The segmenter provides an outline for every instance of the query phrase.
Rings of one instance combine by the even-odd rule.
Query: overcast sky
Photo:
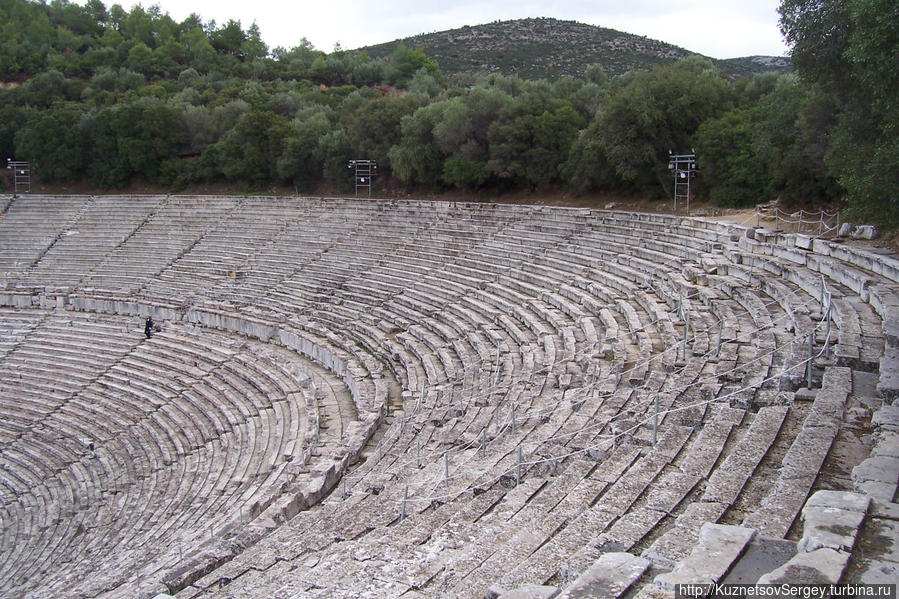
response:
[[[458,0],[449,2],[433,0],[390,0],[383,2],[356,0],[241,0],[151,0],[140,2],[145,8],[156,3],[178,22],[195,12],[205,21],[214,20],[221,25],[229,19],[240,20],[244,30],[255,20],[268,47],[295,47],[304,36],[318,49],[330,52],[338,42],[343,49],[351,49],[410,36],[495,21],[532,17],[549,17],[611,28],[660,40],[715,58],[729,58],[754,55],[784,56],[788,50],[779,31],[777,9],[781,0],[550,0]],[[137,2],[117,0],[127,9]]]

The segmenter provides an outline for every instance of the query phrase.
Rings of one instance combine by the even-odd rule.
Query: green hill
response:
[[[530,18],[470,26],[434,33],[423,34],[386,43],[360,48],[374,58],[387,57],[400,43],[423,50],[427,56],[436,60],[444,74],[497,72],[526,79],[545,78],[553,79],[562,76],[582,77],[589,66],[597,64],[610,76],[619,75],[632,70],[643,70],[662,63],[669,63],[696,53],[668,43],[611,29],[576,22],[545,18]],[[748,57],[715,61],[718,67],[727,74],[742,75],[774,70],[783,72],[791,70],[790,59],[779,57]]]

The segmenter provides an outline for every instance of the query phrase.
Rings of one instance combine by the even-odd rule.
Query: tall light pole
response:
[[[692,176],[697,170],[695,157],[695,153],[674,155],[669,149],[669,161],[668,166],[669,170],[673,172],[675,180],[674,191],[674,212],[676,213],[678,209],[678,199],[686,200],[687,215],[691,211],[689,206],[690,198],[690,187]]]
[[[348,161],[348,168],[354,169],[355,177],[355,193],[357,197],[360,189],[368,188],[368,197],[371,197],[371,190],[372,180],[377,174],[377,164],[376,160],[358,159]]]
[[[22,189],[24,193],[30,193],[30,180],[31,170],[30,163],[23,161],[14,161],[9,158],[7,168],[14,170],[14,192],[17,193]]]

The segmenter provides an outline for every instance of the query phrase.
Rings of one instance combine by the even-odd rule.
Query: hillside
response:
[[[0,46],[0,166],[10,159],[31,163],[34,183],[93,190],[148,185],[172,191],[203,187],[257,191],[283,185],[297,194],[328,185],[343,193],[353,191],[349,160],[362,157],[379,163],[379,189],[440,192],[473,190],[493,194],[543,189],[670,196],[667,150],[694,147],[704,170],[697,194],[723,205],[748,205],[773,198],[811,203],[836,196],[822,155],[807,150],[825,135],[817,120],[798,118],[808,91],[794,76],[763,77],[750,87],[721,76],[711,61],[658,41],[546,18],[475,27],[441,35],[474,70],[495,70],[493,55],[521,77],[444,77],[440,69],[461,70],[432,48],[442,65],[411,43],[382,49],[383,57],[352,51],[321,52],[307,45],[269,51],[255,25],[244,31],[238,22],[204,26],[196,15],[177,23],[169,15],[135,6],[130,13],[92,1],[89,10],[73,3],[6,0],[14,9],[0,13],[15,36]],[[601,81],[590,63],[613,73],[632,71],[631,77]],[[585,74],[552,82],[529,78],[581,72]]]
[[[671,62],[697,53],[664,42],[611,29],[576,22],[545,18],[532,18],[497,22],[414,36],[382,44],[360,48],[374,58],[387,57],[401,42],[410,47],[420,48],[440,65],[441,70],[447,75],[465,72],[497,72],[529,79],[565,76],[582,77],[589,66],[599,64],[608,75],[619,75],[628,71],[646,69],[658,64]],[[714,61],[722,71],[735,76],[773,70],[790,71],[790,59],[778,57],[748,57]]]

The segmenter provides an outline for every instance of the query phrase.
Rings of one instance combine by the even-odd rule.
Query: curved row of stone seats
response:
[[[134,294],[192,248],[205,235],[228,217],[239,204],[237,198],[219,197],[167,196],[130,236],[107,253],[95,269],[82,283],[83,287],[97,291],[105,291],[124,294]]]
[[[160,205],[165,199],[160,196],[90,196],[80,208],[77,217],[69,221],[65,230],[61,231],[52,244],[27,274],[23,282],[27,286],[75,287],[102,262],[106,255],[135,232]]]
[[[58,348],[68,342],[89,357],[94,371],[59,404],[34,416],[4,449],[4,524],[25,520],[22,516],[44,518],[22,526],[10,525],[16,536],[4,545],[4,579],[21,590],[37,583],[35,573],[41,573],[43,589],[72,585],[100,559],[121,565],[120,577],[162,550],[166,538],[176,538],[185,553],[196,544],[189,533],[229,519],[249,519],[264,508],[297,475],[312,456],[308,442],[336,451],[356,414],[343,398],[345,392],[333,392],[337,380],[282,349],[194,328],[164,330],[146,341],[135,319],[68,313],[48,313],[8,356],[4,366],[15,361],[15,354],[28,351],[32,367],[53,363],[55,376],[71,382],[84,367],[73,359],[58,363]],[[115,577],[86,579],[79,588],[89,594],[122,581]],[[60,550],[68,555],[65,572],[52,571]],[[123,512],[130,520],[118,516],[125,505],[147,507]],[[53,513],[76,514],[75,519],[52,517]],[[319,417],[333,422],[318,427]],[[313,437],[308,436],[310,421],[315,426]],[[12,414],[16,404],[3,402]],[[60,329],[60,321],[74,326]]]
[[[535,489],[539,488],[539,485],[528,485],[529,491],[525,490],[524,489],[525,495],[520,492],[514,494],[518,496],[514,503],[518,504],[518,508],[514,508],[513,505],[506,506],[504,509],[513,509],[513,512],[508,513],[511,517],[515,512],[516,509],[520,509],[522,506],[521,504],[528,499],[529,495],[533,493]],[[493,491],[489,491],[483,495],[485,496],[489,496],[490,501],[487,505],[482,505],[481,509],[490,508],[498,499],[502,497],[502,494],[499,489]],[[479,496],[476,496],[474,500],[467,496],[463,495],[458,496],[459,503],[465,505],[469,504],[473,501],[476,501]],[[548,499],[549,495],[543,495],[544,500],[548,502],[546,507],[552,506],[554,501],[558,501],[559,497],[564,497],[564,490],[563,493],[559,495],[557,495],[555,499]],[[492,543],[472,543],[469,547],[490,547]],[[427,578],[431,573],[427,571],[419,572],[419,575],[424,583],[427,579]],[[366,547],[373,547],[377,545],[377,540],[366,540]],[[575,477],[571,480],[576,481],[582,478],[585,473],[589,471],[590,468],[588,463],[587,470],[580,473],[580,477]],[[425,505],[419,508],[414,508],[417,510],[415,511],[424,510],[420,513],[423,515],[429,513]],[[624,463],[624,467],[633,461],[634,457],[639,452],[630,453],[631,459]],[[394,532],[390,530],[385,530],[385,535],[389,535]],[[403,536],[403,532],[397,529],[396,534]],[[493,530],[485,532],[485,536],[487,536],[488,532],[495,532],[495,528]],[[611,475],[610,478],[617,479],[617,475]],[[290,552],[282,550],[281,555]],[[414,517],[410,515],[410,521],[411,523]],[[505,501],[512,501],[511,496]],[[574,506],[572,506],[572,514],[575,511]],[[438,506],[438,510],[443,510],[444,508]],[[515,523],[519,526],[521,525],[520,521]],[[303,543],[298,543],[298,547],[303,545]],[[406,565],[411,567],[411,561]],[[314,578],[310,577],[305,580],[311,580]],[[532,514],[530,515],[535,516],[539,514],[539,513]],[[313,524],[308,522],[306,524],[310,526]],[[562,487],[553,487],[554,490]],[[628,491],[628,493],[633,494],[633,491]],[[446,521],[446,516],[441,520]],[[358,512],[358,504],[355,505]],[[501,553],[497,552],[495,555],[499,555]],[[372,525],[369,521],[368,525]],[[521,540],[520,536],[517,540]],[[567,474],[571,471],[566,471]],[[317,577],[314,579],[319,580]],[[412,509],[410,508],[410,514]],[[363,523],[364,526],[367,523]],[[435,533],[431,533],[432,536]],[[331,590],[334,591],[333,587]],[[476,561],[472,563],[477,563]],[[452,561],[455,563],[455,560]],[[421,540],[425,540],[424,538]],[[619,471],[620,473],[620,466]],[[355,496],[355,490],[354,493]]]
[[[41,258],[59,236],[77,219],[89,201],[89,196],[64,196],[27,195],[16,197],[7,204],[0,226],[0,238],[4,239],[0,247],[0,273],[5,273],[7,285],[32,268]]]
[[[446,395],[428,387],[445,383],[458,363],[473,365],[464,383],[470,391],[462,413],[449,419],[440,418],[433,422],[417,417],[414,404],[407,404],[410,419],[402,421],[414,435],[382,435],[378,460],[370,455],[364,466],[349,477],[353,501],[364,491],[368,494],[352,505],[372,511],[375,518],[367,524],[354,524],[349,531],[338,523],[354,514],[353,507],[334,512],[324,530],[333,530],[343,538],[360,540],[343,547],[325,545],[327,552],[320,567],[304,577],[312,590],[320,581],[339,583],[335,578],[319,578],[332,564],[349,573],[348,579],[361,580],[373,573],[369,567],[346,562],[347,550],[363,555],[379,545],[371,541],[376,536],[382,546],[393,547],[392,535],[399,510],[384,510],[385,505],[400,506],[403,494],[402,481],[409,481],[413,498],[421,507],[414,517],[410,515],[408,526],[417,526],[425,547],[433,553],[441,545],[431,538],[448,539],[453,528],[443,529],[435,523],[412,522],[421,518],[429,519],[435,504],[427,498],[438,496],[437,507],[446,518],[443,522],[459,522],[460,514],[472,500],[471,489],[488,489],[478,497],[490,494],[492,499],[483,516],[465,525],[472,539],[488,539],[496,532],[503,541],[502,548],[465,550],[463,555],[450,554],[422,569],[415,570],[422,589],[453,589],[465,595],[472,589],[461,579],[468,563],[471,580],[481,585],[495,581],[497,570],[517,571],[516,561],[532,559],[533,548],[551,545],[558,548],[559,555],[546,554],[550,579],[576,576],[592,558],[618,546],[638,547],[647,546],[667,528],[675,528],[675,522],[689,526],[677,516],[686,514],[695,503],[686,500],[698,485],[711,484],[716,472],[710,472],[691,487],[688,478],[679,477],[674,468],[679,468],[682,457],[699,451],[699,444],[691,452],[684,448],[701,441],[696,433],[684,434],[698,426],[701,433],[707,425],[708,409],[695,408],[661,416],[663,446],[671,434],[681,433],[673,447],[681,447],[669,457],[659,453],[647,462],[638,457],[650,441],[647,417],[651,415],[654,396],[664,408],[684,408],[705,397],[726,397],[741,385],[726,386],[706,380],[709,370],[697,330],[689,331],[692,351],[669,373],[656,365],[634,380],[638,388],[632,388],[627,379],[619,386],[608,385],[596,400],[588,400],[577,387],[584,384],[583,377],[573,388],[562,389],[538,379],[536,387],[526,385],[528,368],[557,366],[557,356],[571,357],[592,347],[582,320],[590,316],[607,328],[605,340],[613,327],[620,330],[616,338],[623,337],[622,357],[631,347],[633,362],[646,350],[656,355],[662,347],[662,332],[652,330],[667,308],[669,317],[680,303],[681,315],[690,314],[693,328],[707,331],[714,322],[712,314],[729,314],[734,320],[726,324],[725,341],[718,364],[713,363],[712,373],[735,377],[733,367],[754,368],[760,350],[771,346],[771,332],[756,333],[783,318],[796,320],[782,291],[772,291],[773,285],[756,290],[735,292],[742,280],[765,277],[764,260],[748,260],[754,271],[747,272],[743,260],[729,273],[725,257],[722,276],[732,276],[732,282],[723,279],[712,294],[707,294],[702,276],[672,268],[676,262],[633,249],[658,237],[665,220],[648,220],[653,227],[633,227],[633,243],[622,243],[620,250],[625,257],[631,251],[640,261],[598,253],[594,255],[595,271],[583,274],[594,303],[613,300],[605,314],[595,314],[595,304],[581,301],[576,304],[558,300],[556,291],[577,276],[578,268],[565,263],[569,260],[557,253],[566,247],[593,246],[602,243],[602,236],[591,232],[593,213],[505,208],[490,211],[508,218],[514,224],[497,228],[482,240],[476,237],[454,243],[454,251],[467,247],[470,253],[478,252],[476,262],[465,262],[465,273],[442,275],[451,270],[449,265],[441,269],[440,252],[426,252],[413,276],[406,275],[402,266],[392,269],[395,287],[405,290],[386,305],[378,301],[368,289],[378,290],[378,284],[358,286],[351,301],[345,296],[344,282],[363,273],[361,269],[343,269],[336,275],[322,277],[323,285],[312,280],[308,286],[297,285],[306,295],[284,295],[285,317],[291,303],[310,307],[303,313],[309,327],[316,329],[323,324],[338,330],[328,337],[345,348],[356,335],[365,338],[367,349],[390,361],[399,379],[406,383],[410,401],[415,402],[419,381],[426,381],[427,394],[416,401],[424,406],[418,414],[429,414],[438,403],[446,400]],[[590,449],[593,453],[590,459],[605,463],[605,457],[621,448],[632,448],[634,461],[616,471],[630,473],[621,480],[640,482],[619,483],[616,476],[606,483],[615,490],[596,492],[596,483],[592,483],[594,506],[587,504],[597,524],[589,533],[590,550],[579,553],[570,549],[582,523],[569,522],[570,517],[551,513],[536,500],[542,496],[547,503],[555,493],[564,493],[564,485],[554,486],[558,481],[547,469],[563,475],[575,464],[575,456],[564,457],[570,452]],[[734,496],[732,503],[710,502],[724,505],[726,520],[743,513],[755,494],[763,497],[774,488],[773,463],[790,448],[788,435],[777,435],[777,429],[764,428],[759,430],[775,430],[774,439],[765,451],[763,445],[745,455],[761,456],[753,468],[751,460],[734,471],[768,469],[761,482],[721,475],[716,487],[727,489],[728,485],[747,484],[749,489],[728,490],[727,497]],[[369,227],[361,223],[356,229],[358,250],[337,242],[333,256],[377,265],[376,250],[381,238],[367,233]],[[715,258],[716,269],[721,265],[722,254],[715,252],[714,243],[733,245],[734,231],[727,230],[711,231],[704,245],[689,245],[701,261],[706,253]],[[493,383],[498,346],[501,367],[499,379],[505,390],[493,401],[479,405],[479,388]],[[752,411],[746,412],[731,441],[731,448],[739,444],[735,439],[747,439],[756,421],[768,422],[769,416],[760,419]],[[425,212],[416,221],[433,222],[443,218],[451,221],[458,216],[451,211],[433,213],[419,205],[400,203],[406,212]],[[522,484],[507,492],[516,461],[515,454],[518,446],[523,447]],[[654,508],[647,503],[657,489],[673,508],[669,510]],[[368,305],[377,306],[385,326],[363,318]],[[680,338],[683,325],[669,325],[664,332],[666,343]],[[421,473],[408,456],[422,444],[424,468]],[[532,340],[542,342],[545,356],[539,359],[525,343]],[[447,491],[443,491],[445,473],[441,455],[446,455],[452,472]],[[506,279],[493,286],[490,275],[496,261]],[[414,559],[408,554],[400,559],[403,573],[413,572]],[[486,455],[480,456],[479,432],[489,430]],[[391,359],[391,353],[397,351],[397,340],[405,341],[404,360]],[[376,573],[379,578],[402,586],[395,569],[392,574]],[[813,277],[803,276],[800,286],[810,298]],[[787,411],[780,425],[793,426],[798,418]],[[492,526],[488,532],[477,532],[478,523],[486,517]],[[612,271],[616,279],[603,278],[593,284],[605,267]],[[612,452],[607,436],[618,433],[618,447]],[[516,315],[513,319],[496,317],[496,312],[509,310]],[[577,232],[567,237],[559,232],[573,223]],[[789,331],[774,331],[775,345],[779,336],[784,340],[790,338]],[[747,371],[739,376],[751,375],[749,382],[755,385],[762,377]],[[525,522],[535,522],[531,538],[521,524]],[[316,543],[307,534],[298,534],[299,543]],[[608,492],[611,508],[593,509],[602,503]],[[573,498],[568,504],[571,510],[586,504]],[[451,331],[466,338],[463,344],[446,334]],[[359,322],[367,325],[351,331],[348,322]],[[800,336],[807,331],[803,321],[793,336]],[[393,252],[405,260],[415,257],[408,252]],[[777,415],[777,405],[758,414]],[[583,480],[576,469],[571,471],[570,480]],[[768,370],[781,366],[773,359],[765,365]],[[582,413],[584,405],[590,405],[592,413],[588,418]],[[462,320],[445,318],[441,312],[450,312]],[[229,286],[232,291],[240,290],[240,280]],[[514,413],[509,407],[518,405],[528,407]],[[717,449],[729,456],[726,442]],[[324,273],[318,263],[309,272]],[[264,302],[265,293],[255,296],[257,303]],[[497,520],[491,515],[499,513],[510,515]],[[660,266],[654,267],[650,256],[659,259]],[[340,588],[326,588],[320,592],[326,594]],[[472,547],[480,547],[486,543],[473,541]],[[453,256],[456,264],[468,259]],[[413,371],[413,377],[403,373],[403,369]],[[475,355],[482,364],[471,364]],[[364,532],[373,525],[375,534]],[[393,428],[403,427],[394,419]],[[421,243],[428,237],[422,236],[415,241]],[[695,393],[701,383],[703,393]],[[705,350],[712,344],[705,339]],[[272,573],[274,584],[280,579]],[[742,405],[755,409],[751,402]],[[570,252],[573,262],[578,254]],[[592,235],[592,242],[582,239]],[[478,272],[487,274],[472,278]],[[504,404],[495,402],[504,397]],[[718,434],[710,439],[722,439]]]
[[[357,294],[356,299],[360,299],[360,300],[364,301],[365,298],[363,297],[359,297]],[[431,288],[432,290],[437,288]],[[421,299],[425,299],[423,296]],[[427,270],[426,268],[425,273]],[[432,264],[431,266],[433,266]],[[327,318],[326,316],[325,318]],[[444,298],[445,300],[445,297]]]
[[[25,433],[33,422],[45,418],[86,385],[101,371],[130,351],[134,344],[121,335],[127,324],[123,321],[106,321],[85,315],[28,311],[12,312],[4,310],[1,320],[12,328],[19,329],[13,333],[16,343],[7,350],[0,367],[3,382],[0,388],[0,399],[9,414],[3,421],[4,437],[15,438]],[[67,376],[60,378],[56,363],[61,358],[65,360]],[[18,328],[23,319],[26,327]]]
[[[744,327],[748,330],[751,330],[751,327]]]
[[[809,415],[797,439],[785,456],[779,479],[772,492],[762,504],[762,508],[753,514],[759,523],[768,524],[769,518],[774,517],[774,534],[784,535],[796,513],[796,500],[791,501],[785,494],[798,498],[799,505],[804,500],[833,439],[836,433],[834,424],[841,420],[848,387],[846,369],[827,369],[824,376],[825,382],[824,387],[818,393],[815,406]],[[794,560],[784,567],[817,568],[821,577],[807,582],[837,581],[848,559],[844,553],[840,567],[832,560],[812,562],[811,558]],[[844,380],[836,384],[828,384],[828,375],[838,373]],[[769,582],[788,579],[792,582],[797,582],[794,575],[787,574],[787,578],[762,578]],[[784,525],[778,523],[784,511],[789,518]],[[696,571],[690,571],[690,583],[700,576]],[[895,564],[884,567],[895,572]],[[824,401],[824,408],[816,407],[819,401]],[[809,458],[817,460],[817,465],[808,462]],[[700,562],[708,559],[708,555],[702,555]],[[695,542],[695,538],[686,545],[690,546]],[[893,497],[890,490],[888,501]],[[748,517],[747,522],[753,521]],[[895,478],[894,473],[890,480]]]
[[[242,199],[229,214],[192,246],[190,250],[176,260],[156,277],[142,290],[142,296],[151,298],[158,294],[167,297],[179,292],[190,295],[204,292],[227,278],[235,278],[243,271],[248,260],[259,254],[262,249],[285,232],[293,220],[298,219],[306,214],[297,212],[289,201],[281,199],[250,197]],[[259,215],[263,208],[267,218],[262,219]]]

